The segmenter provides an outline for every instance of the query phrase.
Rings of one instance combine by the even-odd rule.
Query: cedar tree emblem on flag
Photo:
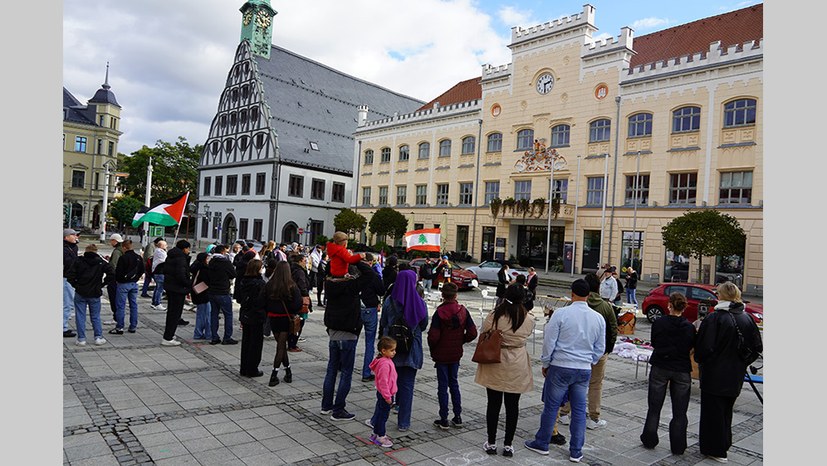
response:
[[[440,229],[436,228],[437,229],[428,229],[414,230],[406,232],[404,236],[407,251],[413,250],[432,251],[439,252],[441,248],[440,241]]]
[[[133,216],[132,226],[137,227],[144,222],[165,226],[174,226],[179,224],[182,218],[188,199],[189,191],[176,198],[166,200],[152,207],[142,206],[138,212]]]

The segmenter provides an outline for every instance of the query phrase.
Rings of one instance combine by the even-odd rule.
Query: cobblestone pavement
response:
[[[161,347],[165,312],[152,310],[148,299],[139,297],[140,324],[136,334],[105,335],[108,342],[102,346],[75,347],[73,338],[63,339],[63,442],[64,464],[77,465],[139,464],[180,465],[295,465],[440,464],[568,464],[568,446],[550,445],[550,456],[541,456],[521,446],[524,440],[532,437],[539,424],[541,381],[539,361],[543,334],[537,333],[527,346],[535,365],[535,390],[521,397],[514,458],[486,455],[481,448],[485,439],[485,389],[474,383],[475,364],[470,361],[474,343],[467,345],[460,369],[464,427],[440,431],[431,423],[437,418],[436,375],[426,347],[424,368],[417,375],[411,429],[405,432],[398,432],[393,414],[388,422],[388,433],[395,445],[387,450],[366,441],[372,430],[362,423],[371,416],[375,399],[373,384],[361,382],[360,372],[364,346],[360,340],[347,409],[356,415],[356,421],[335,422],[319,413],[328,341],[322,322],[323,308],[312,313],[304,328],[303,352],[289,354],[294,376],[294,383],[266,386],[275,351],[274,339],[266,339],[261,368],[266,376],[252,379],[238,375],[240,345],[227,346],[192,340],[194,312],[186,309],[183,317],[191,322],[176,331],[181,347]],[[653,450],[643,449],[638,438],[646,415],[646,365],[611,354],[605,376],[601,417],[609,423],[603,428],[587,431],[583,463],[590,465],[679,465],[716,464],[699,453],[697,443],[700,395],[697,380],[693,380],[688,447],[684,455],[676,456],[670,454],[667,428],[671,410],[668,398],[661,413],[661,444]],[[747,382],[735,406],[729,463],[739,465],[763,464],[763,406]],[[471,291],[459,294],[479,325],[483,307],[490,309],[490,300],[484,303],[479,292]],[[633,337],[648,339],[650,326],[644,319],[639,319]],[[103,321],[112,316],[105,297],[102,308]],[[502,447],[504,416],[502,412],[497,446]],[[233,337],[244,338],[237,322]],[[546,319],[537,317],[538,330]],[[560,430],[569,439],[567,425]],[[429,301],[429,309],[433,313],[434,301]]]

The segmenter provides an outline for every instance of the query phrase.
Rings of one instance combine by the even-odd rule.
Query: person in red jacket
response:
[[[326,250],[329,257],[329,275],[333,277],[343,277],[347,274],[349,265],[357,263],[365,258],[365,253],[355,254],[351,254],[346,247],[347,243],[347,234],[338,230],[333,236],[332,241],[327,243]]]
[[[434,425],[442,429],[448,429],[448,406],[449,388],[454,416],[450,423],[457,427],[462,426],[461,411],[461,396],[458,381],[459,362],[463,355],[463,345],[474,340],[478,333],[476,325],[467,308],[456,300],[458,286],[451,282],[445,282],[442,288],[443,303],[438,306],[433,316],[427,339],[432,358],[435,362],[438,382],[439,418],[434,421]]]

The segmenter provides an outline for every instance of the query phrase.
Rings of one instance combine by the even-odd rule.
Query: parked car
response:
[[[671,276],[665,281],[678,282],[686,282],[689,278],[689,265],[686,263],[677,263],[672,265],[670,270]],[[742,275],[738,273],[716,272],[716,278],[715,283],[722,283],[727,281],[731,281],[739,287],[742,285]]]
[[[479,283],[498,284],[498,278],[497,274],[502,266],[502,262],[493,260],[489,261],[485,261],[475,266],[469,267],[466,269],[473,272],[477,275]],[[519,275],[528,276],[528,269],[523,267],[509,264],[509,279],[514,280]]]
[[[452,282],[456,284],[459,290],[466,290],[474,288],[478,282],[478,278],[476,274],[468,269],[466,269],[457,264],[452,262]],[[409,265],[418,275],[420,266],[425,263],[425,258],[416,258],[409,261]],[[436,276],[433,282],[435,287],[445,279],[441,276]]]
[[[662,283],[650,291],[643,301],[642,309],[648,320],[652,322],[666,314],[670,293],[679,292],[685,295],[688,303],[683,315],[689,322],[694,322],[700,313],[712,312],[718,301],[715,285],[692,283],[681,283],[672,282],[668,283]],[[745,301],[745,310],[759,326],[763,325],[763,305]]]

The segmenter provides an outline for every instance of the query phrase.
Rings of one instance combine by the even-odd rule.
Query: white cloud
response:
[[[532,16],[533,14],[531,10],[525,10],[527,11],[520,10],[512,6],[506,6],[499,9],[498,14],[499,19],[506,25],[527,25],[532,24]]]
[[[659,30],[668,27],[671,22],[669,19],[652,17],[644,18],[635,21],[629,26],[634,30],[637,35],[655,30]]]

